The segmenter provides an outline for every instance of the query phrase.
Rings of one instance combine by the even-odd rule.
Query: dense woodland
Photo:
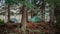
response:
[[[13,33],[14,34],[14,33],[19,34],[60,34],[60,0],[0,0],[0,28],[1,32],[0,33],[5,34],[9,34]],[[18,17],[17,18],[17,16],[18,16]],[[13,18],[12,19],[12,17],[13,17]]]

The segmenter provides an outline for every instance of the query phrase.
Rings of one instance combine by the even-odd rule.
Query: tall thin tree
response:
[[[17,0],[5,0],[5,4],[8,6],[7,10],[8,8],[8,23],[10,23],[10,6],[14,4],[17,4]]]

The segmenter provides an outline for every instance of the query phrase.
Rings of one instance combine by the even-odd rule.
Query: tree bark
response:
[[[10,23],[10,5],[8,5],[8,23]]]
[[[50,23],[51,27],[52,31],[51,29],[51,34],[54,34],[54,30],[53,32],[54,26],[53,28],[54,20],[54,2],[53,4],[52,0],[51,1],[51,5],[50,3],[51,7],[50,18]]]
[[[45,0],[42,0],[43,4],[42,2],[42,21],[45,22]]]
[[[22,26],[22,31],[26,32],[24,31],[26,31],[26,27],[27,19],[27,7],[24,5],[22,8],[22,18],[21,22]]]
[[[50,20],[52,24],[54,21],[54,4],[52,2],[51,7],[51,11],[50,16],[51,14]]]

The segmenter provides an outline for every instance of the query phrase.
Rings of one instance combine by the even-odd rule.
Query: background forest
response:
[[[27,18],[28,18],[28,21],[34,22],[33,23],[35,23],[35,22],[41,22],[41,21],[45,21],[45,22],[52,22],[51,24],[52,24],[52,26],[53,28],[56,28],[57,32],[56,33],[60,33],[60,0],[0,0],[0,24],[8,23],[8,22],[10,23],[10,22],[13,23],[14,22],[14,23],[21,23],[21,21],[23,21],[23,20],[21,20],[22,17],[21,16],[22,15],[24,10],[23,9],[25,7],[27,11],[28,17]],[[24,7],[22,8],[22,7]],[[44,11],[46,11],[44,12]],[[52,15],[54,15],[52,16]],[[19,16],[17,17],[17,16]],[[14,17],[12,18],[12,17]],[[43,1],[43,2],[42,2]],[[26,7],[27,7],[27,8]],[[34,14],[34,15],[33,15]],[[1,16],[2,16],[2,17]],[[51,16],[51,17],[50,17]],[[52,17],[53,17],[53,18]],[[24,18],[23,18],[24,19]],[[36,18],[36,19],[35,19]],[[25,27],[25,26],[24,26]]]

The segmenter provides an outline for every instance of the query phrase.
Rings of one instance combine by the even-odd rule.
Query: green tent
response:
[[[41,21],[41,17],[36,15],[37,16],[32,17],[31,20],[33,22],[40,22]]]

